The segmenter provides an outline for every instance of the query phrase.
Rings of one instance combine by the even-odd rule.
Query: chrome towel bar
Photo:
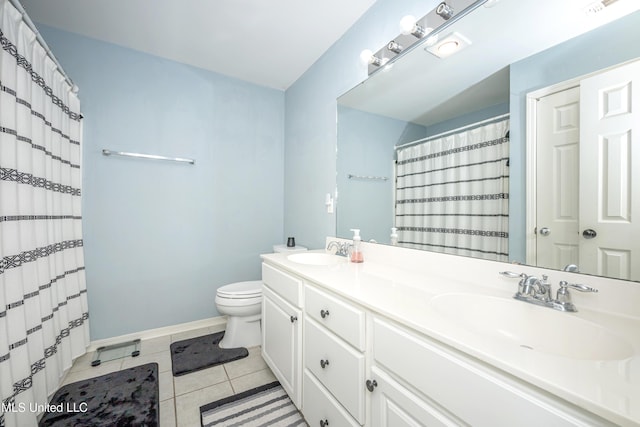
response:
[[[351,174],[347,174],[348,179],[353,179],[372,180],[377,180],[386,181],[390,178],[386,177],[380,176],[364,176]]]
[[[184,163],[195,164],[195,160],[186,158],[170,157],[155,155],[138,153],[118,151],[114,151],[106,149],[102,149],[102,154],[106,156],[111,156],[111,155],[131,157],[159,160],[171,161]]]

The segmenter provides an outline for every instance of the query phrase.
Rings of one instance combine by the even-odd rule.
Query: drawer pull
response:
[[[329,310],[322,310],[321,309],[320,314],[323,319],[330,315]]]
[[[329,424],[328,420],[324,419],[326,420],[320,420],[320,427],[328,427],[329,425]]]
[[[297,321],[298,320],[297,316],[292,316],[294,315],[290,316],[290,320],[292,324],[293,323]]]
[[[367,388],[369,392],[373,392],[374,390],[378,385],[376,380],[367,380],[366,383],[366,388]]]
[[[329,361],[327,360],[321,360],[320,363],[322,369],[323,369],[327,366],[329,365]]]

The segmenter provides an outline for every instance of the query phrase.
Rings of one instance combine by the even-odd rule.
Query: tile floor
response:
[[[262,359],[259,347],[249,348],[249,357],[178,377],[172,377],[169,345],[174,342],[224,330],[224,325],[219,327],[212,327],[141,341],[141,355],[135,358],[129,357],[103,363],[96,367],[91,367],[90,363],[94,356],[92,352],[78,358],[62,383],[67,384],[139,365],[154,362],[158,363],[159,369],[160,418],[160,427],[200,427],[200,406],[276,380],[273,374]]]

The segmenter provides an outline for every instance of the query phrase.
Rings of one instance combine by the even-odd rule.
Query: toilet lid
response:
[[[220,287],[217,291],[217,295],[227,298],[241,299],[260,297],[262,294],[262,281],[247,281],[245,282],[240,282],[234,283]]]

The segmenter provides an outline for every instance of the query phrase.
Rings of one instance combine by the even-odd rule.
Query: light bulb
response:
[[[411,34],[413,31],[415,27],[417,21],[415,17],[411,15],[406,15],[401,19],[400,23],[400,27],[402,34],[407,35]]]
[[[381,66],[385,64],[390,59],[386,58],[381,59],[375,56],[371,50],[367,49],[366,49],[361,52],[360,57],[361,61],[365,64],[371,64],[377,66]]]
[[[366,49],[361,52],[360,57],[361,61],[365,64],[369,64],[372,63],[373,59],[373,53],[371,50],[367,49]]]
[[[426,46],[432,46],[438,42],[439,38],[438,34],[431,36],[430,34],[434,31],[433,28],[428,27],[424,29],[424,30],[427,36],[425,43]]]
[[[425,29],[417,24],[416,18],[410,15],[406,15],[408,16],[403,17],[400,22],[400,26],[402,34],[407,35],[411,34],[417,38],[422,38],[425,34]]]
[[[428,46],[432,46],[437,43],[439,38],[437,34],[435,34],[435,35],[427,37],[427,41],[424,42],[424,44]],[[428,34],[433,31],[431,28],[427,28],[428,31],[429,29],[429,33],[426,34]]]

